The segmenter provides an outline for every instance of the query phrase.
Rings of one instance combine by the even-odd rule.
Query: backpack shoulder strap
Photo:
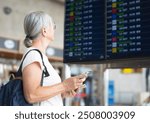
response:
[[[28,51],[25,55],[22,61],[18,70],[16,74],[16,76],[22,76],[22,71],[21,71],[23,63],[25,59],[29,52],[34,51],[40,52],[39,53],[41,57],[44,68],[43,72],[44,76],[45,77],[50,76],[50,75],[47,70],[46,66],[45,66],[42,53],[41,54],[40,50],[36,49],[32,49]]]

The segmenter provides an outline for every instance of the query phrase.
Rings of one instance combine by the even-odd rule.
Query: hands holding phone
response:
[[[85,84],[82,83],[86,80],[86,78],[89,76],[87,75],[91,72],[85,72],[87,73],[83,73],[79,75],[72,77],[69,78],[63,81],[64,86],[66,91],[73,91],[77,92],[79,90],[77,89],[84,88],[85,88]]]

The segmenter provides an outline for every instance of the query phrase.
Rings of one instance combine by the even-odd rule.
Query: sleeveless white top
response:
[[[46,55],[42,53],[43,57],[43,60],[46,67],[50,76],[46,77],[44,77],[43,82],[43,86],[50,86],[61,82],[61,79],[57,72],[55,70],[50,63]],[[34,62],[39,62],[41,66],[42,70],[44,70],[44,68],[41,57],[39,53],[39,52],[33,50],[29,52],[24,60],[23,64],[22,65],[22,72],[24,68],[30,64]],[[63,103],[62,98],[60,93],[59,95],[57,95],[48,99],[49,100],[42,101],[40,104],[42,106],[63,106]],[[32,47],[30,48],[28,48],[25,54],[30,50],[32,49],[36,49]],[[39,105],[39,103],[33,104],[36,105],[34,106]]]

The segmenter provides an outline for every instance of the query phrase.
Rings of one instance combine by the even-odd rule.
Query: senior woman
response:
[[[63,106],[62,95],[64,96],[68,94],[73,96],[77,92],[74,90],[77,90],[82,84],[85,80],[85,77],[83,75],[71,77],[63,81],[61,81],[60,77],[48,60],[48,59],[45,53],[48,46],[54,39],[55,25],[51,17],[47,14],[43,12],[38,11],[36,12],[32,12],[25,16],[24,23],[24,29],[26,36],[24,40],[24,45],[28,48],[25,54],[24,55],[28,52],[29,52],[25,58],[23,62],[22,68],[23,86],[25,98],[28,102],[34,105],[39,105],[39,101],[41,106]],[[43,80],[43,86],[40,85],[42,76],[42,72],[44,68],[40,54],[36,51],[31,49],[38,49],[42,54],[43,60],[49,74],[49,76],[44,77]]]

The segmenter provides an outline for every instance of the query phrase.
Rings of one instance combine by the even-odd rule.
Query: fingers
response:
[[[63,83],[64,86],[66,91],[74,90],[80,88],[83,83],[84,82],[86,78],[84,74],[81,74],[81,75],[73,77],[71,77],[65,80]]]
[[[76,93],[73,89],[71,92],[72,97],[73,96],[77,95],[76,94]]]
[[[80,88],[84,88],[83,82],[84,82],[86,78],[79,79],[77,76],[77,82],[75,83],[76,87],[76,89]]]
[[[77,76],[76,77],[80,79],[83,79],[87,78],[86,74],[81,74]]]
[[[78,79],[78,82],[77,83],[83,84],[83,82],[87,79],[85,78],[81,79]]]
[[[73,90],[67,92],[69,98],[70,97],[74,97],[76,94],[77,93]]]
[[[80,89],[86,88],[86,85],[84,84],[83,83],[80,87]]]

